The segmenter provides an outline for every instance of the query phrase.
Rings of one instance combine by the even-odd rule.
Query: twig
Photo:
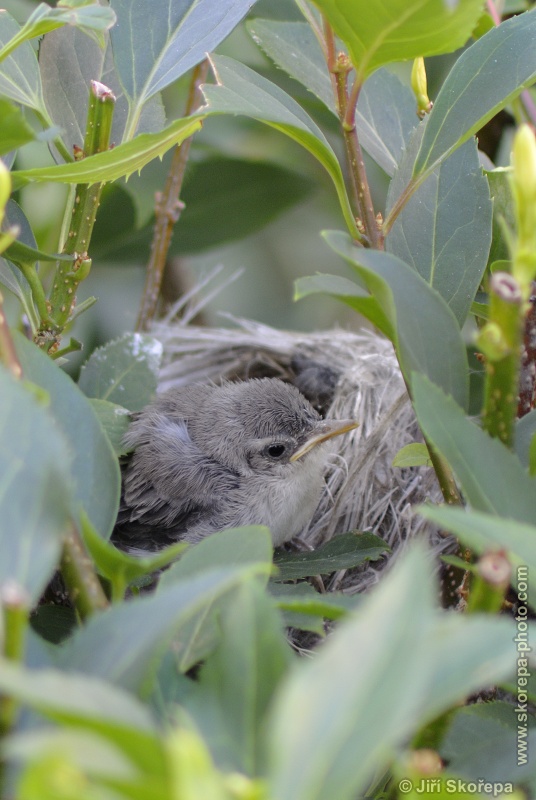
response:
[[[139,332],[147,330],[155,315],[166,262],[174,225],[178,220],[184,204],[179,199],[192,138],[190,137],[175,148],[170,169],[163,192],[157,197],[155,211],[155,226],[149,262],[147,266],[146,277],[136,328]],[[201,104],[201,85],[205,82],[209,65],[208,60],[204,60],[193,70],[185,112],[185,116],[191,115]]]
[[[95,612],[104,609],[108,606],[108,602],[94,568],[93,562],[89,557],[83,542],[76,526],[73,523],[64,543],[61,562],[61,572],[71,599],[81,618],[85,619]]]

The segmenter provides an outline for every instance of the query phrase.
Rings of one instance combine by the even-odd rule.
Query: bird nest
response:
[[[256,377],[276,377],[296,385],[326,418],[357,419],[359,428],[334,440],[333,452],[325,472],[325,486],[313,519],[300,537],[305,547],[315,548],[327,542],[336,534],[351,530],[371,531],[380,536],[392,550],[388,559],[334,574],[325,588],[353,593],[363,591],[376,582],[380,571],[407,542],[417,536],[428,537],[437,553],[444,551],[449,544],[438,531],[414,512],[413,508],[428,499],[438,501],[441,496],[433,471],[427,468],[396,468],[392,466],[394,456],[405,445],[420,439],[420,434],[391,343],[373,332],[356,333],[337,329],[316,333],[300,333],[281,331],[252,321],[233,319],[235,328],[208,328],[188,324],[188,317],[175,321],[169,317],[154,325],[152,332],[163,344],[164,358],[159,381],[159,391],[198,382],[250,379]]]

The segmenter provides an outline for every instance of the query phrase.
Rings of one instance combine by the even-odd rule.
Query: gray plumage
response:
[[[123,549],[157,550],[177,540],[196,542],[214,531],[247,524],[269,525],[276,546],[300,533],[313,515],[322,487],[322,475],[327,453],[324,441],[356,426],[352,421],[325,421],[297,389],[276,379],[267,378],[220,385],[193,385],[171,390],[161,395],[134,418],[124,442],[133,452],[124,466],[121,504],[113,539]]]

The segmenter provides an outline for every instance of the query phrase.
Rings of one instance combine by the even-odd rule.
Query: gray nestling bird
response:
[[[133,451],[123,468],[122,499],[113,539],[120,548],[131,550],[157,550],[179,540],[196,542],[217,530],[251,524],[263,524],[270,528],[275,547],[301,533],[314,514],[321,493],[328,440],[356,427],[357,423],[351,420],[324,420],[298,389],[277,379],[264,378],[220,385],[195,384],[167,391],[136,415],[125,438],[125,445]]]

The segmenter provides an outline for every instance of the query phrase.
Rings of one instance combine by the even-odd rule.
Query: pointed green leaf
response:
[[[226,567],[206,570],[190,579],[161,590],[157,594],[116,604],[101,614],[92,616],[85,628],[79,630],[63,648],[61,663],[66,670],[103,677],[136,693],[151,690],[154,671],[173,637],[197,614],[210,611],[217,600],[251,577],[265,571],[266,567],[252,564],[241,567]],[[102,649],[102,642],[107,642],[106,649]]]
[[[536,525],[529,525],[484,513],[446,506],[441,507],[423,506],[418,510],[424,517],[452,532],[458,537],[472,550],[481,555],[490,550],[502,549],[508,552],[514,567],[521,567],[526,566],[536,577]]]
[[[111,27],[115,21],[115,14],[111,9],[96,3],[88,2],[84,4],[67,4],[67,8],[51,8],[47,3],[40,3],[17,33],[7,42],[3,42],[3,46],[0,50],[0,62],[4,60],[11,52],[29,40],[41,36],[66,24],[75,25],[83,30],[101,33]]]
[[[130,139],[136,130],[142,107],[148,99],[163,89],[204,59],[233,29],[245,15],[253,4],[254,0],[185,0],[179,3],[168,0],[113,0],[112,5],[119,21],[111,33],[116,67],[130,104],[129,120],[125,138]],[[148,19],[151,24],[150,36],[146,35]]]
[[[386,249],[416,269],[429,285],[436,289],[453,312],[461,328],[465,321],[486,267],[491,240],[492,205],[487,181],[482,173],[475,140],[467,142],[432,172],[405,204],[386,239]],[[422,125],[412,140],[390,185],[387,206],[387,214],[411,179],[414,160],[427,125]]]
[[[39,319],[34,304],[30,284],[18,267],[9,260],[0,257],[0,283],[7,287],[20,301],[27,316],[33,331],[37,330]],[[4,226],[18,228],[18,241],[31,248],[36,248],[36,242],[30,225],[20,206],[11,198],[6,205]],[[14,242],[10,247],[17,243]],[[9,247],[6,254],[10,251]]]
[[[536,36],[536,9],[507,20],[478,40],[459,57],[444,83],[435,101],[416,161],[414,171],[415,175],[432,169],[451,152],[474,134],[504,106],[536,80],[536,50],[534,43]]]
[[[0,64],[0,95],[37,111],[44,118],[48,118],[43,97],[40,77],[36,54],[31,44],[27,40]],[[0,48],[7,46],[10,41],[20,33],[21,28],[6,10],[0,8]]]
[[[211,61],[217,81],[216,85],[206,84],[203,89],[206,105],[197,113],[203,117],[222,113],[247,116],[260,121],[282,132],[303,146],[317,158],[327,171],[335,185],[345,220],[350,231],[359,238],[349,201],[347,196],[340,164],[335,154],[320,129],[296,102],[280,88],[242,64],[224,56],[212,56]]]
[[[117,459],[90,403],[73,381],[41,350],[21,335],[17,335],[15,341],[16,348],[25,378],[47,390],[51,398],[50,411],[68,442],[73,455],[72,474],[76,500],[82,507],[95,527],[104,538],[108,538],[114,526],[119,501],[120,477]]]
[[[372,0],[313,0],[326,16],[336,33],[347,46],[358,76],[362,80],[380,66],[396,61],[451,52],[465,44],[482,13],[482,3],[477,0],[466,0],[456,3],[448,3],[443,0]]]
[[[136,333],[129,333],[95,350],[80,371],[79,386],[88,397],[97,398],[118,404],[132,412],[140,410],[150,402],[156,390],[158,373],[162,355],[162,344],[152,336]]]
[[[19,228],[19,232],[16,241],[7,248],[5,255],[11,260],[16,263],[24,262],[22,263],[33,264],[38,260],[49,261],[62,261],[69,262],[74,260],[73,255],[63,254],[50,254],[42,251],[37,248],[37,244],[29,222],[21,208],[14,200],[10,199],[6,207],[5,221],[3,226],[15,226]]]
[[[498,440],[491,437],[466,417],[462,409],[449,397],[422,375],[414,375],[412,382],[414,405],[418,420],[428,441],[449,463],[468,502],[475,510],[485,512],[531,524],[536,524],[536,479],[530,477],[521,465],[517,457]]]
[[[380,70],[369,78],[361,90],[357,107],[356,124],[360,144],[388,175],[392,175],[411,132],[417,125],[414,95],[395,75],[385,70]],[[311,28],[307,23],[257,19],[247,25],[253,38],[277,65],[299,81],[314,94],[336,115],[335,101],[325,57]]]
[[[314,294],[325,294],[333,297],[349,306],[372,322],[377,328],[389,338],[393,339],[395,335],[390,321],[387,317],[378,301],[362,287],[351,281],[341,276],[319,274],[300,278],[295,281],[294,299],[298,300]]]
[[[343,232],[329,231],[324,233],[324,237],[331,248],[338,253],[352,265],[389,320],[394,334],[393,340],[401,368],[407,383],[411,386],[413,371],[422,372],[456,398],[465,408],[468,392],[467,361],[466,351],[455,317],[437,292],[407,264],[389,253],[369,250],[355,246],[349,236]]]
[[[366,532],[348,532],[334,537],[327,543],[314,550],[292,554],[281,552],[275,554],[274,565],[278,568],[275,578],[279,581],[291,580],[321,574],[328,574],[340,569],[347,569],[371,560],[378,560],[389,548],[383,540],[374,534]]]
[[[201,126],[201,122],[196,118],[177,119],[170,125],[157,133],[141,134],[131,141],[122,144],[112,149],[72,163],[14,171],[11,176],[21,185],[30,181],[49,181],[65,183],[86,183],[91,184],[112,181],[140,170],[151,160],[164,154],[167,150],[195,133]]]
[[[397,453],[392,463],[393,467],[403,468],[421,466],[432,466],[428,449],[426,445],[422,443],[411,443],[402,448]]]
[[[204,693],[203,707],[196,719],[208,743],[215,742],[226,761],[233,768],[250,775],[258,773],[259,746],[264,718],[274,692],[283,676],[292,663],[292,654],[284,632],[281,617],[261,585],[256,581],[250,581],[237,589],[228,599],[222,611],[219,622],[221,634],[220,642],[214,653],[209,656],[201,672],[199,683]]]
[[[57,566],[61,550],[62,537],[66,534],[73,509],[73,489],[70,476],[72,458],[66,441],[48,408],[43,407],[33,395],[2,366],[0,370],[0,516],[0,585],[13,580],[26,590],[32,604],[36,604]]]

